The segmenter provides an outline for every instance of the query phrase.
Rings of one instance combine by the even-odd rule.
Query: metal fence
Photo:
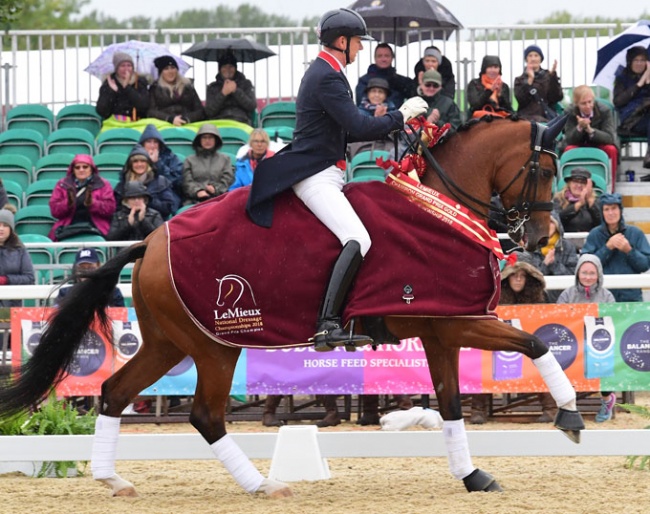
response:
[[[254,84],[258,99],[295,98],[305,67],[317,54],[318,46],[309,42],[314,40],[313,27],[288,28],[197,29],[98,30],[76,31],[7,31],[1,35],[3,50],[0,54],[0,97],[5,111],[15,105],[29,103],[44,104],[56,112],[68,104],[96,102],[101,82],[83,71],[109,44],[134,39],[159,42],[167,46],[171,52],[179,55],[196,42],[221,37],[252,37],[267,44],[277,55],[254,63],[242,63],[239,68]],[[419,61],[425,47],[435,43],[454,64],[460,107],[465,108],[462,92],[469,81],[479,74],[482,57],[487,54],[499,55],[503,64],[503,79],[510,85],[523,70],[523,48],[532,43],[539,45],[546,55],[545,65],[551,66],[553,60],[558,59],[558,71],[564,88],[591,83],[596,63],[596,51],[624,27],[611,24],[482,26],[470,27],[452,33],[450,39],[436,41],[423,39],[396,49],[395,67],[400,74],[413,77],[415,64]],[[186,59],[193,66],[186,75],[193,80],[199,96],[204,100],[206,87],[217,73],[217,63]],[[348,78],[353,87],[373,61],[374,42],[370,48],[360,53],[356,63],[347,69]]]

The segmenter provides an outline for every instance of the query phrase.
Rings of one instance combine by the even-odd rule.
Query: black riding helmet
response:
[[[350,64],[349,51],[349,46],[351,37],[357,36],[364,40],[374,40],[368,33],[366,24],[362,16],[355,11],[345,8],[341,8],[326,12],[321,18],[316,30],[320,41],[326,47],[341,51],[341,50],[331,46],[336,39],[341,36],[346,36],[346,47],[344,51],[346,58],[346,63]]]

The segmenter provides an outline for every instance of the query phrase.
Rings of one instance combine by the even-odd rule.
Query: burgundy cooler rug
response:
[[[167,222],[170,272],[175,289],[188,314],[201,329],[219,343],[237,347],[270,348],[305,346],[313,333],[320,303],[332,266],[342,247],[338,240],[289,190],[276,198],[273,225],[270,229],[257,226],[248,219],[245,209],[249,188],[245,187],[186,211]],[[372,246],[363,263],[347,302],[344,319],[366,315],[493,317],[500,290],[499,261],[492,252],[461,234],[454,228],[427,213],[382,182],[366,182],[346,185],[345,193],[371,234]]]

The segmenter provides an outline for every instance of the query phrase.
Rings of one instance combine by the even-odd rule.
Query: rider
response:
[[[426,102],[417,97],[407,100],[398,111],[390,112],[380,117],[368,117],[360,113],[353,100],[352,92],[344,71],[346,66],[354,61],[362,46],[362,40],[371,40],[364,20],[357,12],[343,8],[326,12],[320,19],[317,30],[323,49],[307,70],[302,80],[296,100],[297,114],[293,142],[273,157],[261,162],[255,172],[246,212],[260,226],[271,227],[274,196],[290,187],[304,203],[339,239],[343,248],[335,264],[323,298],[313,342],[317,351],[329,351],[335,347],[348,344],[358,346],[373,343],[372,339],[363,335],[351,335],[343,329],[341,317],[344,300],[363,259],[371,244],[369,234],[341,190],[344,184],[346,146],[348,142],[384,139],[390,132],[401,129],[405,122],[426,111]]]

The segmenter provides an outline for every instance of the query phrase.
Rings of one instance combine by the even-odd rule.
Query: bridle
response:
[[[427,146],[422,140],[419,131],[416,143],[420,146],[422,154],[429,165],[438,175],[451,194],[479,216],[487,219],[489,216],[485,214],[485,210],[495,212],[506,220],[508,234],[514,242],[519,242],[523,237],[525,223],[530,220],[531,213],[537,211],[553,211],[553,202],[540,202],[535,200],[540,179],[540,156],[544,153],[552,156],[554,160],[558,157],[555,151],[555,137],[544,137],[545,132],[551,128],[531,121],[531,153],[528,159],[511,180],[498,194],[502,196],[528,169],[523,186],[515,203],[508,208],[499,207],[476,198],[462,190],[435,159]]]

